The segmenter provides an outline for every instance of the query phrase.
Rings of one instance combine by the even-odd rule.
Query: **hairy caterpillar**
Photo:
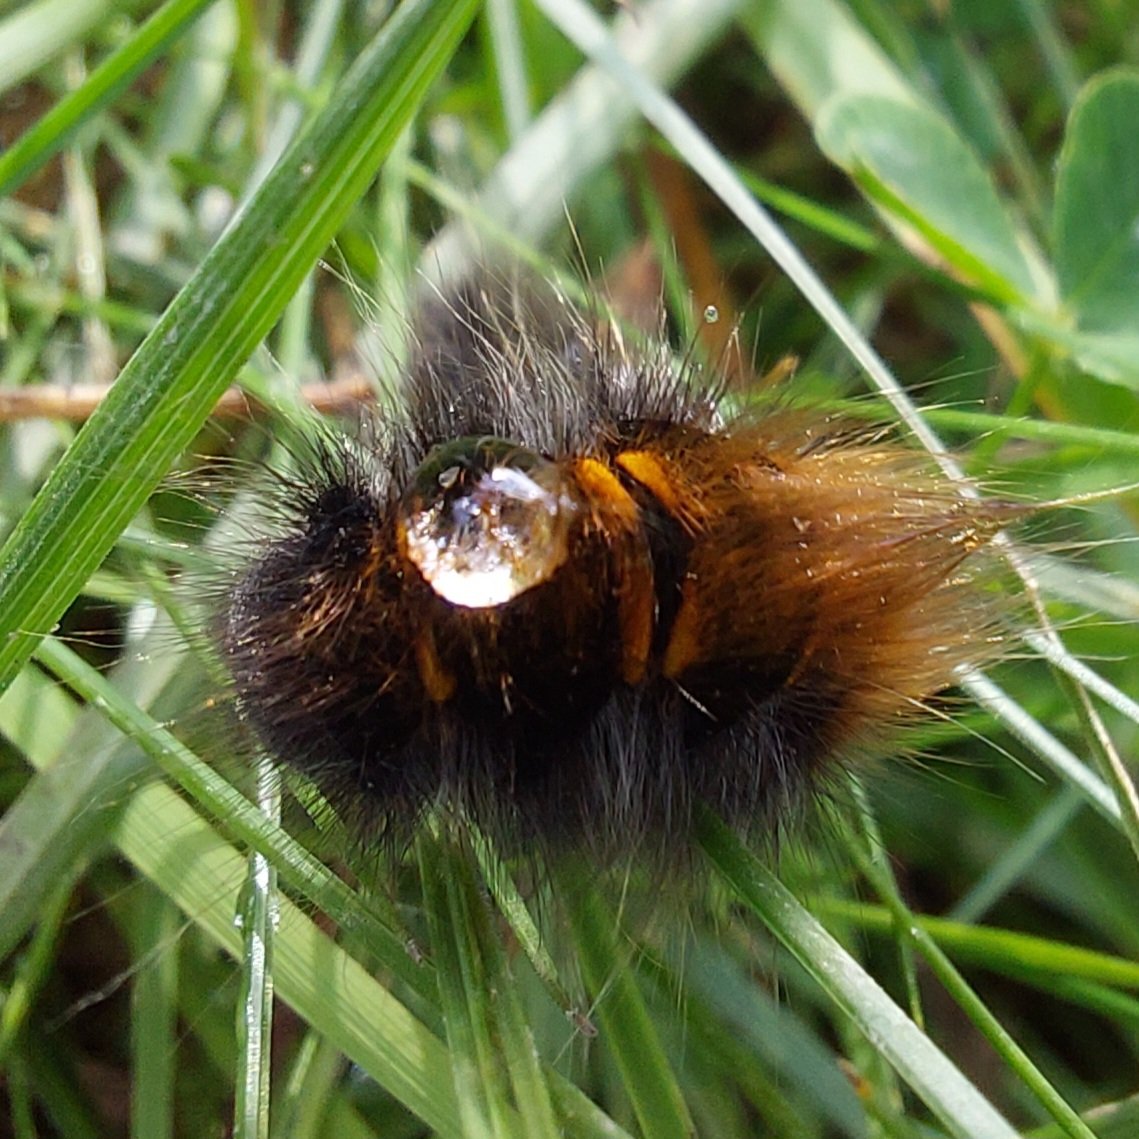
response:
[[[991,619],[969,569],[1009,512],[1006,506],[963,499],[920,455],[872,430],[779,403],[734,410],[715,371],[675,360],[664,343],[630,344],[608,323],[580,312],[550,285],[484,271],[423,302],[401,398],[405,413],[357,444],[330,435],[316,442],[285,508],[288,523],[242,573],[227,596],[219,634],[243,716],[270,752],[383,834],[404,834],[434,804],[451,809],[508,844],[586,847],[602,857],[638,849],[673,850],[687,842],[697,804],[707,804],[743,829],[762,830],[856,754],[880,746],[917,706],[951,682],[955,665],[984,656]]]

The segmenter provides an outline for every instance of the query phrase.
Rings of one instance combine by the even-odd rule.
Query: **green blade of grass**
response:
[[[874,830],[864,835],[861,841],[849,834],[846,845],[863,874],[878,893],[893,917],[903,945],[918,950],[945,989],[1006,1064],[1010,1071],[1014,1072],[1071,1139],[1096,1139],[1093,1134],[972,988],[929,934],[923,930],[903,901],[887,865],[874,859],[868,850],[880,837]]]
[[[8,737],[39,770],[0,820],[0,929],[0,961],[13,951],[28,928],[40,918],[47,901],[59,880],[74,880],[105,841],[121,788],[142,777],[147,766],[136,750],[114,737],[105,742],[92,729],[91,718],[81,715],[75,701],[51,678],[36,668],[27,668],[1,699],[43,709],[23,723],[10,725]],[[75,746],[82,735],[84,763],[67,762],[67,748]]]
[[[1082,424],[950,407],[923,408],[923,415],[935,428],[981,435],[992,432],[1011,439],[1024,439],[1063,446],[1084,447],[1096,452],[1139,455],[1139,434]],[[833,405],[847,416],[881,422],[885,420],[886,410],[880,402],[862,399],[837,402]]]
[[[11,980],[6,983],[0,1003],[0,1071],[9,1067],[13,1047],[19,1040],[39,991],[47,980],[74,885],[72,877],[64,877],[57,880],[54,887],[47,896],[38,916],[38,924],[28,946],[28,951],[18,962]]]
[[[506,1069],[527,1136],[533,1139],[556,1139],[560,1132],[554,1116],[547,1080],[541,1069],[533,1035],[518,995],[516,983],[508,968],[498,932],[493,926],[483,892],[469,861],[463,875],[452,875],[457,904],[452,910],[465,921],[474,950],[481,958],[486,988],[493,997],[491,1008]]]
[[[274,976],[280,996],[441,1134],[461,1135],[452,1097],[437,1085],[449,1082],[447,1053],[435,1035],[290,903],[281,902],[281,932],[275,943]],[[243,956],[242,936],[235,922],[238,887],[246,876],[246,857],[225,843],[178,794],[159,784],[148,784],[122,806],[115,835],[123,853],[236,960]],[[74,672],[59,671],[95,688],[83,693],[113,721],[132,704],[64,646],[55,645],[61,651],[54,664],[73,664]],[[105,813],[87,798],[87,814],[102,817]],[[246,801],[246,806],[268,826],[273,825]],[[360,928],[361,904],[358,900],[354,928]],[[274,851],[274,864],[288,864]],[[223,813],[227,826],[234,821]]]
[[[164,772],[216,818],[223,820],[230,833],[270,860],[289,883],[340,925],[366,933],[370,948],[390,971],[423,996],[431,991],[423,969],[412,962],[399,938],[373,914],[362,898],[217,773],[66,645],[47,637],[37,650],[37,659],[94,706]],[[80,803],[89,803],[94,788],[83,785]],[[61,802],[77,813],[80,807],[69,798]]]
[[[241,1014],[238,1018],[238,1059],[234,1113],[234,1139],[269,1139],[270,1065],[270,1047],[273,1012],[273,950],[276,933],[277,894],[277,872],[272,862],[263,853],[252,851],[248,860],[248,872],[239,912],[243,944],[242,969]],[[257,780],[259,806],[268,820],[279,821],[280,793],[278,777],[265,758],[258,765]]]
[[[1069,824],[1084,802],[1079,790],[1069,784],[1064,786],[1036,816],[1028,828],[1020,832],[1013,843],[1005,847],[981,876],[948,912],[949,919],[966,924],[974,924],[1025,876]]]
[[[112,12],[114,5],[108,0],[39,0],[26,6],[0,22],[0,94],[16,86],[64,49],[82,39]]]
[[[0,691],[6,686],[96,566],[174,458],[184,448],[234,374],[275,321],[303,277],[328,244],[457,44],[476,7],[474,0],[411,0],[400,7],[357,61],[326,106],[284,156],[245,211],[215,247],[126,366],[104,402],[85,425],[0,552],[0,594],[5,598],[0,627]]]
[[[1093,1126],[1097,1139],[1132,1139],[1139,1130],[1139,1096],[1132,1096],[1114,1103],[1104,1104],[1096,1107],[1086,1113],[1087,1122]],[[1063,1133],[1058,1125],[1051,1125],[1026,1133],[1026,1139],[1061,1139]]]
[[[17,186],[61,149],[74,131],[112,101],[130,82],[163,53],[167,46],[189,27],[195,18],[213,0],[169,0],[142,25],[136,33],[99,65],[83,84],[56,102],[48,112],[0,155],[0,194],[5,194]]]
[[[1139,989],[1139,963],[1128,959],[1011,930],[971,925],[942,918],[922,916],[913,920],[938,945],[958,959],[1002,974],[1015,975],[1049,990],[1055,977],[1080,978],[1115,987]],[[830,899],[819,901],[819,910],[867,931],[888,932],[894,928],[894,918],[882,907]]]
[[[481,833],[473,832],[470,841],[486,887],[529,961],[530,965],[553,999],[570,1019],[576,1019],[582,1015],[578,1002],[571,998],[568,988],[559,974],[558,968],[516,883],[492,844]]]
[[[132,1139],[171,1139],[175,1134],[176,1041],[178,1037],[177,1002],[179,963],[178,947],[173,944],[181,918],[169,900],[155,889],[142,891],[138,906],[136,959],[142,963],[132,982],[132,1013],[131,1024],[132,1074],[136,1091],[132,1099]]]
[[[697,826],[700,844],[716,869],[826,992],[847,1013],[879,1053],[895,1068],[952,1135],[962,1139],[1012,1139],[1017,1133],[980,1092],[891,999],[867,973],[720,820],[704,810]]]
[[[832,1050],[783,1004],[782,997],[769,994],[723,947],[699,943],[685,947],[678,969],[692,1010],[709,1016],[710,1031],[729,1034],[733,1045],[752,1060],[760,1056],[781,1088],[797,1091],[829,1126],[850,1139],[868,1139],[866,1107],[837,1063]]]
[[[470,213],[487,217],[516,241],[536,241],[564,219],[566,203],[621,148],[637,115],[634,99],[600,66],[587,66],[542,110],[466,204]],[[613,21],[613,37],[644,77],[667,87],[688,69],[720,34],[737,11],[746,6],[739,0],[648,0]],[[421,261],[424,271],[445,280],[469,267],[473,253],[470,232],[461,224],[451,223],[434,235]]]
[[[1123,816],[1119,802],[1104,781],[1039,722],[1021,707],[985,675],[970,669],[961,676],[962,687],[982,706],[1047,764],[1066,783],[1077,788],[1092,807],[1116,827],[1123,830]]]
[[[514,0],[487,0],[486,15],[501,95],[504,115],[511,140],[523,133],[531,118],[528,75],[521,34],[519,16]]]
[[[595,1014],[601,1036],[614,1059],[643,1133],[659,1139],[682,1138],[695,1134],[693,1121],[634,972],[620,951],[615,934],[617,922],[585,875],[572,872],[561,891],[573,931],[582,977],[595,1004]]]
[[[441,1041],[296,907],[282,898],[279,931],[274,948],[274,978],[279,996],[434,1130],[455,1137],[464,1135],[450,1081],[450,1058]],[[116,837],[122,852],[234,959],[242,957],[241,935],[234,922],[237,887],[245,878],[245,858],[226,843],[175,792],[157,783],[139,790],[125,810]]]
[[[481,958],[472,941],[457,894],[460,888],[455,880],[465,874],[462,856],[434,834],[422,833],[416,843],[433,956],[438,964],[436,973],[450,1056],[454,1094],[463,1123],[464,1134],[474,1139],[484,1139],[504,1135],[505,1089],[491,1042],[489,996]]]

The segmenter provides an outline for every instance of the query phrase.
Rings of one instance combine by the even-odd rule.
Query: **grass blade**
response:
[[[616,920],[584,876],[574,875],[562,893],[573,930],[583,979],[593,1000],[600,1035],[616,1061],[625,1088],[643,1132],[657,1139],[682,1138],[696,1133],[688,1108],[640,989],[635,972],[619,950],[615,936]]]
[[[0,194],[5,194],[25,180],[63,147],[73,132],[106,106],[183,32],[187,30],[195,18],[213,0],[170,0],[143,24],[133,36],[98,66],[83,84],[62,98],[34,125],[0,155]]]
[[[353,66],[326,107],[288,151],[241,216],[218,243],[145,340],[41,490],[0,553],[0,591],[6,600],[0,624],[0,689],[6,687],[35,646],[72,599],[174,458],[187,444],[235,372],[270,328],[317,257],[324,251],[453,50],[474,12],[475,0],[412,0],[401,6]]]
[[[900,1074],[941,1121],[948,1133],[961,1139],[1013,1139],[1018,1133],[863,969],[746,848],[724,824],[705,811],[698,826],[701,845],[716,869],[829,995],[850,1016],[874,1046]]]

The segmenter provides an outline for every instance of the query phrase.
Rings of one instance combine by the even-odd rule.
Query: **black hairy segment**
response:
[[[483,274],[427,299],[413,328],[411,362],[400,394],[404,412],[363,442],[331,435],[317,442],[289,507],[291,522],[242,573],[228,596],[221,637],[242,715],[272,755],[311,778],[337,807],[379,836],[408,835],[425,813],[438,807],[474,823],[510,848],[585,849],[601,857],[687,846],[697,804],[707,804],[737,826],[761,833],[852,759],[888,741],[895,727],[952,680],[954,667],[984,655],[991,623],[970,566],[998,528],[998,510],[962,498],[913,451],[841,422],[777,404],[733,413],[715,375],[676,361],[663,342],[631,346],[607,322],[573,308],[553,287]]]

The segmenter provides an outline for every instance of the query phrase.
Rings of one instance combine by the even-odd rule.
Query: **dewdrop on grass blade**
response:
[[[744,832],[763,835],[858,756],[885,746],[918,706],[952,682],[955,668],[990,656],[994,614],[975,580],[986,545],[1017,508],[962,497],[923,455],[862,426],[774,399],[736,409],[719,375],[687,354],[678,364],[662,338],[634,344],[597,313],[578,310],[554,287],[517,274],[482,271],[449,288],[427,293],[413,326],[411,359],[398,396],[403,412],[355,441],[329,433],[315,442],[288,497],[285,526],[238,577],[225,602],[220,637],[242,716],[274,758],[303,774],[369,837],[404,839],[434,809],[470,822],[508,850],[579,851],[603,862],[639,852],[674,859],[689,847],[697,808],[706,804]]]

